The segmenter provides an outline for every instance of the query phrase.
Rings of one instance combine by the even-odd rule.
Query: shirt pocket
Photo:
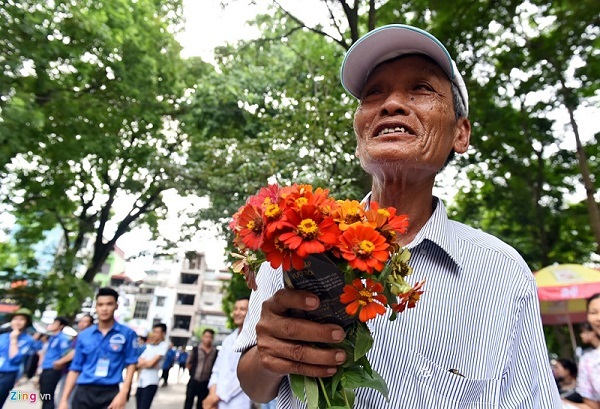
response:
[[[420,354],[413,354],[406,368],[405,384],[404,391],[414,391],[417,395],[419,404],[418,408],[470,409],[490,409],[498,406],[500,381],[495,379],[472,379],[450,372],[448,368],[444,368]]]

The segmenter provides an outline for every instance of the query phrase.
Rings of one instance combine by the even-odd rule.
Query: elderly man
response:
[[[496,238],[448,219],[444,205],[432,192],[436,176],[454,153],[464,153],[470,145],[471,126],[468,118],[468,96],[466,87],[455,63],[442,43],[424,30],[404,25],[389,25],[370,32],[355,43],[348,52],[341,68],[342,85],[360,101],[353,120],[357,141],[356,154],[364,170],[373,176],[372,190],[365,200],[397,208],[400,214],[408,214],[411,222],[408,232],[398,238],[399,244],[410,249],[414,283],[427,278],[426,292],[417,308],[400,315],[395,323],[382,316],[372,321],[373,346],[368,360],[388,383],[389,401],[373,389],[357,389],[355,408],[557,408],[561,406],[550,368],[540,318],[535,282],[530,270],[516,251]],[[342,327],[287,317],[288,309],[314,310],[320,301],[311,293],[283,288],[282,274],[264,263],[257,276],[258,289],[252,295],[247,319],[237,343],[238,350],[244,351],[238,367],[238,374],[243,388],[254,401],[266,402],[279,395],[279,408],[297,407],[286,376],[293,373],[317,377],[332,376],[345,358],[344,350],[313,348],[314,343],[338,343],[345,337]]]

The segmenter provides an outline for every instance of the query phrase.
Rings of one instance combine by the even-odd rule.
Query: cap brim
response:
[[[345,89],[354,97],[359,98],[367,78],[373,69],[383,62],[405,54],[424,54],[434,60],[444,71],[452,82],[458,86],[463,101],[468,109],[466,86],[450,55],[442,43],[430,34],[415,27],[398,24],[392,24],[373,30],[358,40],[347,52],[341,67],[341,82]]]

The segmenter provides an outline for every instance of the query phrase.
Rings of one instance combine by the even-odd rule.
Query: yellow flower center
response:
[[[246,227],[251,230],[254,230],[256,226],[255,222],[251,220],[247,223]]]
[[[390,213],[385,209],[378,209],[378,213],[386,217],[389,217],[390,215]]]
[[[359,303],[365,303],[360,305],[365,305],[368,301],[369,303],[373,302],[373,295],[370,291],[366,290],[360,290],[359,293],[361,297],[361,301],[360,299]]]
[[[316,222],[315,224],[315,221],[311,219],[305,219],[301,221],[301,222],[298,226],[298,232],[305,238],[315,238],[318,232],[318,226]]]
[[[272,219],[278,218],[281,213],[281,210],[277,204],[269,204],[266,206],[265,213],[266,217]]]
[[[375,246],[371,241],[367,240],[363,240],[359,245],[359,249],[360,253],[366,255],[370,255],[375,248]]]
[[[309,201],[304,197],[300,197],[295,201],[298,207],[300,208]]]

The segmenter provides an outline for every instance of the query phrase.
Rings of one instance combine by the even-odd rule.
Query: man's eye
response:
[[[372,88],[366,89],[365,93],[364,91],[364,96],[367,96],[377,94],[381,92],[379,88],[374,87]]]
[[[415,86],[415,90],[422,90],[429,91],[433,91],[433,89],[429,84],[421,83],[422,84],[418,84]]]

